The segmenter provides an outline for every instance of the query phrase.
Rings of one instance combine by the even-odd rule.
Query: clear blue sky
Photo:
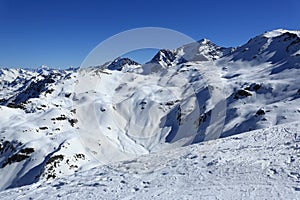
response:
[[[79,66],[85,57],[97,44],[115,34],[132,28],[152,26],[170,28],[181,32],[197,40],[207,38],[221,46],[236,46],[247,42],[249,38],[269,30],[280,28],[291,29],[300,29],[300,0],[272,0],[267,1],[261,0],[242,1],[238,0],[209,0],[205,1],[199,0],[119,0],[96,1],[56,0],[0,0],[0,67],[37,67],[43,64],[54,67]]]

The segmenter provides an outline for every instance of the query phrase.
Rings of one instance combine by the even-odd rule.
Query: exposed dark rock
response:
[[[69,112],[76,114],[76,109],[73,109]]]
[[[46,166],[47,170],[45,170],[45,172],[44,177],[45,175],[47,180],[53,178],[53,179],[56,178],[57,174],[56,176],[55,170],[58,166],[60,162],[64,160],[64,155],[60,155],[62,154],[59,155],[55,155],[49,158],[47,162],[46,161]]]
[[[24,148],[26,149],[21,149],[20,153],[30,154],[34,152],[34,148]]]
[[[0,144],[0,150],[1,156],[6,154],[10,155],[12,154],[14,155],[10,156],[5,160],[3,162],[1,166],[1,168],[4,168],[6,166],[16,162],[20,162],[30,157],[30,154],[34,152],[34,149],[32,148],[27,148],[21,149],[18,153],[14,153],[16,152],[18,147],[22,145],[22,143],[20,142],[14,141],[8,142],[10,141],[5,141],[4,143]]]
[[[123,69],[124,65],[128,64],[129,65],[138,65],[140,64],[128,58],[118,58],[116,59],[111,63],[107,66],[107,69],[112,70],[116,70],[121,71]]]
[[[70,119],[68,120],[72,127],[74,127],[74,125],[79,121],[76,119]]]
[[[174,101],[170,101],[165,104],[168,106],[174,105]]]
[[[250,86],[245,88],[245,90],[252,91],[256,91],[260,89],[261,87],[261,85],[256,83],[252,83]]]
[[[250,96],[251,96],[253,95],[245,90],[239,90],[235,92],[234,95],[234,99],[240,99]]]
[[[71,95],[71,93],[66,93],[65,96],[67,98],[69,98]]]
[[[29,157],[28,155],[20,154],[14,154],[14,155],[10,157],[2,164],[2,168],[3,168],[7,165],[17,162],[22,162],[20,161],[27,159],[25,158],[29,158]]]
[[[262,109],[259,109],[256,113],[256,115],[264,115],[265,113],[266,112]]]
[[[14,104],[16,103],[9,103],[8,102],[7,107],[19,109],[23,109],[24,110],[25,109],[25,105],[22,103]]]
[[[54,89],[51,88],[51,89],[46,90],[45,95],[48,94],[52,94],[54,90]]]
[[[61,115],[61,116],[54,119],[61,121],[62,120],[66,120],[67,119],[65,115]]]
[[[150,62],[157,62],[162,61],[168,64],[169,66],[176,58],[176,54],[175,54],[171,51],[169,50],[163,49],[159,51],[153,58]]]
[[[18,141],[14,140],[12,141],[4,141],[1,143],[0,144],[0,152],[1,154],[5,152],[12,151],[10,152],[15,152],[18,147],[22,145],[22,143]]]
[[[58,161],[62,161],[64,158],[64,156],[62,155],[56,155],[54,156],[53,156],[50,158],[49,159],[46,163],[46,165],[49,164],[54,163]]]

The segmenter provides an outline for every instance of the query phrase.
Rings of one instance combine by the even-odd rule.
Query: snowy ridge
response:
[[[299,31],[289,31],[280,29],[263,34],[253,38],[248,41],[248,43],[238,48],[232,52],[232,59],[236,61],[237,60],[257,61],[257,63],[268,62],[279,65],[273,69],[271,73],[277,73],[282,71],[286,69],[299,68],[299,58],[300,38]]]
[[[293,31],[289,30],[282,29],[278,29],[271,31],[267,32],[264,34],[262,35],[268,38],[276,37],[281,35],[285,33],[290,33],[298,35],[299,38],[300,36],[300,30]]]
[[[220,47],[213,43],[209,40],[208,39],[204,39],[197,42],[185,45],[179,48],[174,50],[170,50],[164,49],[159,51],[149,63],[153,64],[156,63],[164,67],[172,66],[184,63],[184,62],[193,61],[210,61],[218,59],[226,55],[231,52],[234,48],[226,48]]]
[[[132,71],[133,69],[141,67],[142,66],[138,63],[129,59],[130,58],[118,58],[116,59],[107,66],[106,68],[110,70],[115,70],[127,72]]]
[[[101,164],[109,164],[93,170],[108,169],[115,162],[124,161],[118,168],[126,165],[127,160],[134,159],[139,156],[154,153],[146,156],[136,167],[142,167],[157,156],[157,163],[162,163],[165,155],[170,154],[181,170],[193,171],[204,170],[204,164],[199,160],[201,167],[190,168],[186,162],[179,164],[183,158],[175,156],[177,152],[195,151],[212,144],[228,145],[228,149],[234,149],[236,139],[223,139],[206,143],[200,142],[242,134],[246,146],[253,145],[252,140],[260,135],[262,131],[247,132],[275,126],[287,128],[284,124],[298,121],[300,114],[300,82],[298,78],[300,74],[300,37],[297,31],[276,30],[256,37],[243,46],[235,48],[222,48],[205,39],[193,44],[188,44],[173,50],[160,50],[151,61],[143,65],[126,58],[119,58],[102,66],[79,69],[59,70],[44,68],[37,70],[13,69],[0,69],[0,76],[0,171],[2,179],[0,189],[4,190],[30,184],[41,181],[47,181],[90,169]],[[271,127],[266,133],[270,136],[257,151],[271,155],[265,159],[275,159],[274,152],[262,147],[266,144],[271,145],[282,144],[275,138],[271,139],[271,134],[279,134],[278,137],[285,137],[289,133]],[[259,174],[265,173],[246,160],[245,166],[239,163],[237,168],[245,170],[249,164]],[[298,192],[293,181],[291,187],[285,191]],[[253,153],[246,147],[243,154],[245,158]],[[49,182],[50,186],[46,186],[44,190],[51,190],[56,185]],[[298,124],[293,124],[296,128],[291,131],[298,135]],[[228,174],[223,173],[221,178],[224,183]],[[137,183],[131,183],[127,187],[137,191],[133,185]],[[13,193],[18,190],[8,190],[6,194]],[[121,186],[117,184],[113,190],[117,190]],[[73,177],[75,182],[79,184],[79,180]],[[212,152],[209,158],[215,158]],[[262,181],[269,181],[268,176]],[[207,177],[211,172],[205,171]],[[296,173],[293,166],[291,172]],[[274,197],[277,193],[272,189]],[[107,193],[107,198],[113,193]],[[198,178],[203,175],[195,174]],[[261,180],[255,179],[256,184]],[[85,173],[94,173],[92,170]],[[290,149],[286,154],[291,154]],[[229,152],[225,156],[231,156]],[[176,184],[182,184],[179,180]],[[298,145],[295,140],[293,144]]]

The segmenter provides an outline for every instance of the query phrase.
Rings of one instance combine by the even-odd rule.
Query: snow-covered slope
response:
[[[7,69],[0,69],[0,172],[1,176],[0,189],[2,190],[73,174],[74,172],[87,170],[98,165],[133,159],[138,156],[154,153],[145,157],[145,165],[141,162],[140,166],[146,166],[151,159],[165,159],[163,155],[171,154],[175,159],[185,160],[175,156],[176,152],[195,151],[202,146],[201,142],[292,122],[300,120],[300,82],[298,78],[300,74],[300,39],[298,31],[275,30],[253,38],[245,45],[235,48],[222,48],[205,39],[193,44],[189,44],[174,50],[160,50],[151,61],[143,65],[126,58],[119,58],[102,66],[69,70],[56,70],[44,68],[39,70]],[[234,150],[234,139],[223,139],[220,143]],[[249,139],[263,132],[245,133],[243,137]],[[245,166],[240,166],[244,171],[251,162],[246,161]],[[199,144],[181,149],[177,148],[191,144]],[[188,172],[197,169],[197,164],[194,168],[187,168]],[[260,152],[272,152],[261,147]],[[204,144],[218,144],[218,140]],[[250,139],[248,145],[245,140],[245,146],[253,145]],[[269,134],[282,134],[271,130]],[[159,163],[166,161],[153,161]],[[274,140],[268,140],[272,144]]]
[[[248,41],[248,43],[238,48],[232,53],[233,57],[233,60],[241,60],[261,62],[267,62],[271,63],[275,65],[270,73],[273,74],[278,73],[287,69],[300,68],[299,60],[300,52],[300,31],[290,31],[279,29],[257,36],[253,38]]]
[[[79,172],[73,175],[57,179],[53,182],[45,181],[39,182],[32,185],[0,192],[1,199],[129,199],[245,199],[298,199],[300,191],[299,159],[300,155],[300,123],[292,123],[255,131],[249,132],[223,139],[215,140],[199,144],[141,157],[135,159],[97,167],[87,171]]]

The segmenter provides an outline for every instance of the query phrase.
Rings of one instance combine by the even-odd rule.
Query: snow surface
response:
[[[1,199],[120,199],[226,199],[298,199],[300,194],[299,174],[300,140],[300,123],[291,123],[270,128],[245,133],[227,138],[211,141],[146,156],[139,157],[135,159],[97,167],[51,181],[43,181],[31,185],[4,191],[0,193]]]
[[[125,198],[171,198],[239,199],[259,197],[263,199],[282,198],[295,199],[300,191],[299,159],[300,79],[300,39],[298,31],[276,30],[255,37],[246,44],[236,48],[222,48],[205,39],[193,44],[188,44],[173,50],[160,50],[151,61],[143,65],[125,58],[119,58],[102,66],[77,69],[57,70],[44,67],[36,70],[14,69],[0,69],[0,151],[1,199],[23,199],[66,198],[116,199]]]

